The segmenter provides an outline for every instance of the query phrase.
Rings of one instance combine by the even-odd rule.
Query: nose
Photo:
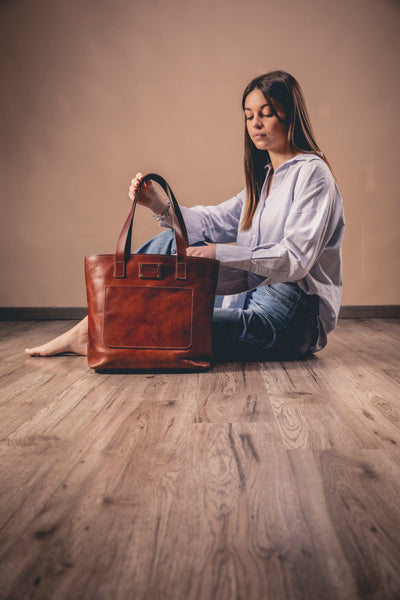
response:
[[[257,115],[254,115],[252,124],[254,128],[258,129],[262,126],[262,122],[261,118]]]

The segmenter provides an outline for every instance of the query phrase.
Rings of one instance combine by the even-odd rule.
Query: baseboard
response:
[[[87,315],[87,307],[8,307],[4,308],[0,307],[0,321],[11,321],[34,320],[79,320]]]
[[[346,306],[342,306],[340,310],[339,317],[341,319],[351,318],[355,319],[370,318],[400,318],[400,305],[372,305],[358,306],[348,305]]]
[[[78,320],[87,315],[87,307],[0,307],[0,321],[44,320]],[[351,319],[374,318],[400,318],[400,305],[367,305],[365,306],[350,305],[341,307],[339,317],[340,319],[353,318]]]

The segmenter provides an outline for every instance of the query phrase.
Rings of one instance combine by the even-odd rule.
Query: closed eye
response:
[[[260,116],[263,118],[268,118],[273,117],[275,113],[272,112],[267,114],[262,113]],[[245,121],[248,121],[253,119],[253,116],[245,116]]]

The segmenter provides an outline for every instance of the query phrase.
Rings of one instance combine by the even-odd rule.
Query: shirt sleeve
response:
[[[180,206],[188,235],[189,244],[203,241],[213,243],[228,244],[236,241],[239,226],[245,197],[245,190],[244,190],[232,198],[216,206],[196,206],[191,208]]]
[[[241,269],[264,278],[264,283],[269,284],[292,281],[299,281],[305,277],[318,259],[328,240],[327,235],[329,223],[335,202],[337,191],[335,182],[326,165],[311,163],[306,165],[300,170],[293,192],[293,200],[285,218],[282,239],[277,242],[270,243],[266,239],[255,247],[217,245],[216,258],[224,264],[237,269]]]

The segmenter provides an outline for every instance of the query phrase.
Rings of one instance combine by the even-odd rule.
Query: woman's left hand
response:
[[[215,259],[216,253],[216,244],[208,244],[204,246],[198,246],[188,247],[186,251],[187,256],[193,256],[198,257]]]

